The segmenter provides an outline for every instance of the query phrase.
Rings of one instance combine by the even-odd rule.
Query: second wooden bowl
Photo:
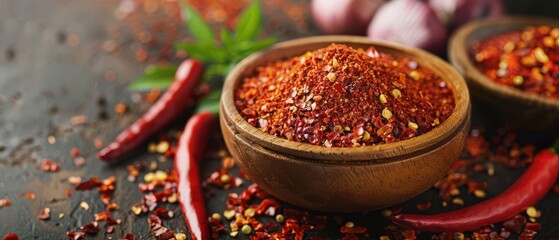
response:
[[[220,108],[220,124],[226,144],[241,169],[265,191],[282,200],[301,207],[317,210],[343,212],[365,211],[394,205],[410,199],[428,189],[438,180],[442,178],[457,159],[463,147],[470,122],[470,103],[467,87],[461,76],[449,65],[435,56],[423,51],[384,41],[375,41],[362,37],[336,36],[320,36],[288,41],[276,45],[270,49],[250,56],[238,64],[227,77],[223,90]],[[326,47],[332,43],[341,43],[356,48],[366,48],[373,46],[382,52],[397,56],[406,56],[431,69],[446,81],[454,93],[456,105],[453,114],[443,123],[426,134],[399,142],[372,146],[348,148],[330,148],[291,141],[265,133],[252,126],[239,114],[234,104],[234,93],[244,78],[254,74],[256,67],[271,62],[285,59],[303,54],[308,51]]]
[[[497,83],[490,79],[476,68],[469,53],[470,48],[475,43],[496,35],[516,30],[522,30],[529,26],[534,26],[545,25],[555,27],[559,27],[559,20],[530,17],[500,17],[502,18],[485,19],[472,22],[460,28],[451,38],[448,51],[450,61],[465,78],[473,98],[483,103],[487,113],[494,115],[503,122],[510,124],[514,127],[531,130],[543,130],[547,131],[551,130],[555,131],[559,130],[559,99],[550,99],[535,94],[527,93],[517,89]]]

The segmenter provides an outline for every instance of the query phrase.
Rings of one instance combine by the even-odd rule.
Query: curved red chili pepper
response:
[[[504,221],[513,217],[527,208],[538,202],[553,186],[559,174],[559,155],[550,149],[540,151],[536,156],[533,163],[515,183],[504,192],[495,197],[480,203],[454,211],[431,215],[421,215],[403,214],[392,217],[392,221],[396,224],[408,228],[421,231],[440,232],[458,232],[475,229],[495,223]]]
[[[195,240],[204,240],[210,238],[210,232],[203,195],[199,171],[199,162],[202,156],[215,120],[213,114],[209,112],[203,112],[195,115],[189,119],[179,140],[174,163],[175,169],[178,176],[178,192],[181,209],[187,225],[190,230],[191,238]]]
[[[193,59],[189,59],[182,62],[176,72],[174,82],[154,105],[140,118],[125,130],[118,135],[115,141],[103,149],[98,154],[98,158],[108,162],[115,162],[143,144],[147,139],[162,129],[175,119],[186,109],[194,94],[195,88],[201,78],[203,71],[203,65],[198,61]]]

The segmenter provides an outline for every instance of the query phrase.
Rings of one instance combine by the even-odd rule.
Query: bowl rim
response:
[[[492,36],[502,33],[514,30],[520,30],[530,26],[546,25],[550,26],[559,27],[559,20],[542,17],[524,16],[503,16],[501,17],[489,18],[473,21],[459,28],[452,36],[449,43],[448,50],[449,61],[458,71],[462,73],[466,81],[477,85],[491,92],[501,94],[504,98],[508,98],[523,102],[529,105],[559,111],[559,99],[552,99],[533,93],[529,93],[512,87],[497,83],[478,70],[469,56],[469,50],[472,44],[468,44],[468,40],[472,34],[489,29],[493,30],[497,27],[507,27],[508,30],[495,32]]]
[[[470,112],[470,99],[468,89],[463,78],[452,66],[436,56],[422,50],[387,41],[370,39],[366,37],[335,35],[327,35],[301,38],[282,42],[277,44],[266,50],[251,55],[240,62],[231,70],[224,83],[220,104],[220,118],[234,133],[255,143],[269,150],[293,156],[300,159],[311,160],[319,160],[323,162],[361,162],[366,161],[385,162],[408,158],[415,155],[424,154],[443,145],[468,125]],[[238,82],[245,78],[244,72],[246,68],[264,57],[271,52],[276,52],[294,48],[299,48],[309,45],[320,45],[327,46],[332,43],[337,43],[374,46],[403,54],[431,66],[436,65],[436,72],[445,72],[440,76],[451,86],[455,100],[455,109],[449,118],[438,126],[427,133],[406,140],[369,146],[353,147],[328,147],[292,141],[263,132],[249,124],[240,114],[234,104],[234,91]],[[316,50],[317,48],[310,49],[306,48],[300,52]],[[291,58],[300,54],[286,56]],[[271,61],[277,61],[285,58],[279,58]]]

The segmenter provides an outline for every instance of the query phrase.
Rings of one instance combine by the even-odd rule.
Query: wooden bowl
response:
[[[531,130],[555,130],[559,129],[559,100],[554,100],[497,83],[487,77],[476,68],[469,54],[469,50],[475,42],[478,42],[492,36],[515,30],[521,30],[528,26],[546,25],[559,27],[559,20],[530,17],[500,17],[502,18],[486,19],[472,22],[458,29],[457,31],[451,38],[448,51],[450,61],[465,78],[471,93],[475,100],[479,100],[488,111],[487,112],[494,115],[499,119],[512,125],[513,127]]]
[[[220,123],[226,145],[242,170],[265,191],[284,201],[304,208],[327,211],[346,212],[366,211],[394,205],[410,199],[431,187],[437,180],[441,179],[457,159],[464,145],[470,121],[470,104],[468,90],[462,77],[449,65],[440,59],[426,52],[394,43],[373,40],[363,37],[337,36],[319,36],[299,39],[280,43],[267,50],[250,56],[238,64],[227,77],[223,89],[220,108]],[[446,80],[455,95],[456,105],[453,114],[439,126],[427,133],[411,139],[393,143],[362,147],[346,148],[330,148],[291,141],[268,134],[250,125],[239,113],[234,105],[234,93],[244,78],[254,74],[256,67],[266,63],[285,59],[303,54],[308,51],[326,47],[332,43],[341,43],[357,48],[366,48],[373,46],[382,52],[398,56],[406,56],[431,69]]]

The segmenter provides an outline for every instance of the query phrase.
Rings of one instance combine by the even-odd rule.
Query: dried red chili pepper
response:
[[[401,214],[393,217],[392,220],[395,224],[408,228],[422,231],[443,232],[457,232],[479,228],[491,224],[504,221],[513,217],[528,207],[533,205],[544,196],[553,186],[559,173],[559,155],[555,152],[559,145],[559,141],[553,148],[542,150],[536,155],[533,163],[517,181],[512,186],[502,193],[495,197],[486,201],[461,209],[454,211],[431,215],[423,215]]]
[[[98,154],[98,158],[111,163],[115,162],[124,157],[129,153],[140,146],[150,137],[161,130],[180,115],[186,108],[192,99],[195,88],[201,78],[203,71],[203,65],[199,61],[192,59],[188,59],[182,63],[177,70],[173,84],[169,87],[165,93],[144,115],[125,130],[118,135],[115,141],[103,149]]]
[[[175,157],[174,167],[177,173],[179,199],[182,212],[190,232],[192,239],[199,240],[210,239],[210,230],[206,216],[205,202],[203,195],[199,170],[199,162],[203,155],[204,149],[208,141],[215,118],[210,112],[204,112],[193,115],[187,123],[178,143],[178,148]]]
[[[9,233],[11,234],[7,234],[2,240],[19,240],[19,236],[18,235],[14,233]]]

